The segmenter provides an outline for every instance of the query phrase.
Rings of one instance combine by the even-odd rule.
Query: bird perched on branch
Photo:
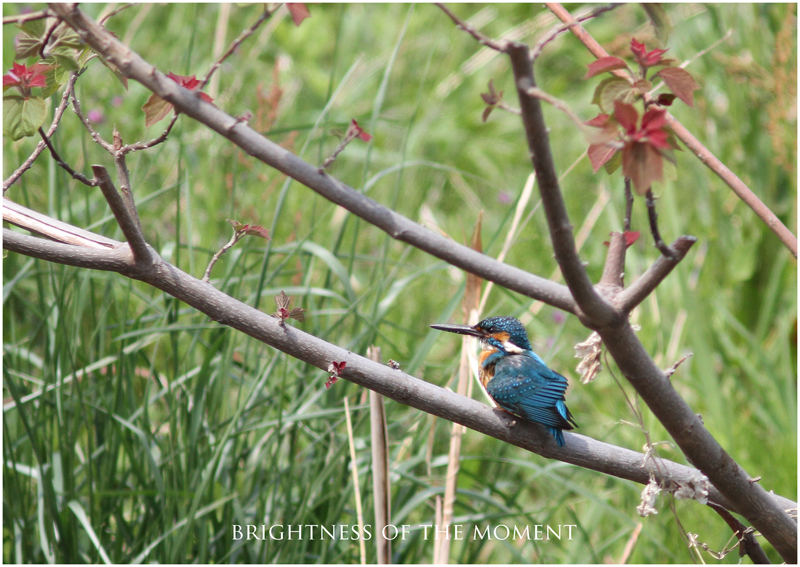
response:
[[[564,394],[568,385],[567,379],[551,369],[532,351],[526,330],[520,321],[512,316],[486,318],[474,326],[456,325],[430,325],[435,329],[476,337],[480,340],[483,347],[480,357],[479,378],[490,397],[503,409],[515,415],[544,425],[554,437],[559,447],[563,447],[565,443],[562,430],[570,430],[577,426],[572,415],[566,406]]]

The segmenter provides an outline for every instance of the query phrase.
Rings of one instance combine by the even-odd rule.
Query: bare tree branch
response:
[[[23,23],[40,19],[44,19],[55,15],[50,10],[47,9],[25,14],[4,16],[2,21],[3,25],[15,23]]]
[[[536,44],[532,50],[530,55],[531,61],[535,63],[536,59],[540,56],[545,46],[551,42],[562,33],[568,30],[573,26],[585,21],[596,17],[619,6],[620,4],[613,3],[608,5],[599,6],[584,16],[577,17],[574,21],[562,24],[556,27]]]
[[[111,209],[133,253],[136,264],[147,265],[152,262],[152,255],[147,245],[137,218],[130,211],[123,198],[116,189],[106,169],[99,165],[93,165],[92,167],[96,181]]]
[[[579,316],[580,312],[567,287],[528,273],[515,267],[504,264],[427,229],[369,198],[327,174],[319,172],[317,167],[308,163],[263,136],[238,119],[229,115],[213,105],[202,101],[195,92],[183,88],[160,72],[71,4],[53,5],[59,16],[67,19],[80,36],[130,78],[135,79],[172,104],[182,113],[204,124],[238,146],[248,154],[293,178],[326,198],[388,233],[391,237],[407,243],[449,263],[517,292]]]
[[[44,142],[50,152],[52,157],[57,164],[70,174],[70,176],[84,184],[91,187],[96,185],[95,181],[88,179],[86,176],[79,172],[74,171],[71,166],[63,161],[52,144],[52,142],[40,126],[38,131]]]
[[[208,83],[214,73],[222,64],[241,44],[248,37],[254,33],[263,22],[267,20],[273,15],[275,10],[269,10],[265,4],[263,12],[253,25],[248,29],[243,31],[240,35],[229,47],[219,60],[214,63],[202,81],[198,84],[197,91],[202,90]]]
[[[666,277],[678,264],[697,240],[694,236],[680,236],[670,247],[674,254],[674,258],[669,258],[663,255],[659,256],[649,269],[627,288],[620,292],[616,299],[617,307],[624,312],[629,312],[646,298]]]
[[[24,207],[4,197],[2,204],[2,214],[3,220],[32,232],[37,233],[56,241],[79,246],[90,247],[106,250],[111,248],[115,248],[122,245],[122,243],[62,222]]]
[[[445,12],[458,27],[471,35],[480,43],[485,46],[500,52],[504,52],[508,46],[508,42],[505,40],[496,41],[483,34],[470,24],[461,19],[445,5],[441,3],[435,3],[435,5]]]
[[[549,141],[549,135],[545,126],[540,100],[528,92],[536,87],[527,44],[515,43],[510,44],[506,50],[511,60],[531,159],[535,170],[556,259],[569,288],[593,328],[612,324],[619,316],[612,306],[599,296],[587,274],[577,252],[574,238],[552,158]]]
[[[479,432],[543,456],[641,484],[647,484],[652,473],[665,488],[688,484],[698,476],[695,469],[669,461],[649,459],[644,454],[611,445],[577,434],[565,432],[566,446],[560,448],[542,425],[520,420],[510,429],[504,413],[489,406],[353,353],[287,325],[281,326],[278,320],[221,292],[211,285],[196,279],[161,259],[153,249],[154,262],[148,269],[136,264],[128,247],[121,242],[117,249],[104,251],[54,242],[3,229],[3,248],[47,261],[85,268],[113,271],[145,282],[181,300],[218,322],[224,324],[325,371],[331,361],[347,361],[341,377],[396,401],[460,424]],[[713,487],[709,487],[709,500],[727,509],[738,512],[733,503],[725,498]],[[784,509],[797,508],[795,502],[776,495],[770,495],[776,506]]]
[[[612,232],[609,243],[609,250],[601,279],[597,287],[604,286],[621,290],[623,286],[623,278],[625,266],[626,249],[627,247],[624,234],[617,232]]]
[[[527,46],[514,43],[508,47],[520,100],[522,116],[557,259],[576,302],[586,316],[584,324],[598,331],[621,370],[692,463],[700,469],[722,493],[741,508],[741,512],[770,542],[787,562],[797,561],[797,524],[781,509],[773,505],[765,491],[749,481],[750,476],[728,455],[676,391],[668,379],[639,342],[622,311],[618,311],[596,294],[576,253],[570,224],[557,181],[548,141],[548,131],[543,120],[540,101],[526,93],[535,83]]]

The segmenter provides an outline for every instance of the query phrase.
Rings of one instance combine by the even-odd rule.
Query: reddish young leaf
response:
[[[365,142],[369,142],[373,136],[369,134],[360,127],[355,119],[351,119],[351,123],[346,133],[345,137],[352,139],[353,137],[357,137]]]
[[[181,76],[170,72],[166,74],[168,77],[183,87],[193,91],[197,88],[200,82],[195,75],[189,76]],[[214,101],[210,96],[202,92],[199,92],[200,99],[210,103]]]
[[[588,149],[588,156],[592,165],[594,173],[595,173],[611,159],[618,150],[617,148],[607,144],[591,144]]]
[[[302,3],[287,3],[287,7],[292,17],[294,24],[299,27],[302,22],[307,18],[311,16],[310,12],[306,4]]]
[[[687,71],[678,67],[666,67],[658,72],[656,75],[662,78],[662,79],[674,94],[689,106],[693,106],[693,91],[699,89],[699,85]]]
[[[646,68],[661,64],[663,63],[662,57],[665,52],[669,50],[665,49],[656,49],[648,52],[646,49],[644,44],[637,42],[634,38],[631,41],[631,50],[639,65]]]
[[[623,174],[631,179],[635,190],[640,195],[644,195],[654,182],[662,180],[663,166],[663,160],[661,154],[650,144],[631,141],[623,149],[622,156]]]
[[[44,74],[52,67],[38,63],[28,67],[24,64],[12,63],[12,69],[5,75],[3,75],[3,92],[9,88],[15,87],[19,88],[24,95],[28,95],[31,87],[46,87],[46,78]]]
[[[265,228],[261,226],[257,225],[247,225],[244,229],[245,234],[254,236],[258,236],[267,240],[271,240],[269,235],[269,231]]]
[[[633,134],[636,132],[638,117],[638,112],[632,105],[616,100],[614,102],[614,115],[616,119],[625,129],[628,134]]]
[[[592,127],[603,128],[608,124],[610,118],[610,114],[601,113],[596,117],[588,121],[583,122],[587,125]]]
[[[142,108],[145,113],[145,126],[149,127],[154,124],[165,118],[173,108],[173,105],[155,94],[152,94]],[[195,75],[189,76],[181,76],[170,72],[166,75],[181,86],[190,90],[196,90],[200,83],[197,79]],[[213,99],[208,95],[199,91],[200,98],[207,102],[212,103]]]
[[[645,113],[642,119],[642,125],[640,130],[637,134],[638,139],[645,140],[657,148],[664,149],[669,147],[668,137],[668,133],[664,128],[666,121],[666,110],[661,108],[652,108]]]
[[[338,379],[342,370],[346,367],[346,361],[339,362],[333,361],[329,365],[328,369],[329,377],[325,384],[326,388],[330,388]]]
[[[588,66],[588,70],[586,74],[583,78],[585,80],[604,72],[608,72],[619,69],[627,68],[627,63],[619,57],[606,56],[608,57],[603,57],[587,65]]]
[[[173,110],[173,105],[162,98],[155,94],[151,94],[151,95],[141,109],[145,112],[145,126],[149,128],[149,127],[165,118]]]
[[[623,233],[625,239],[626,247],[629,247],[637,241],[640,236],[640,231],[627,231]]]
[[[278,309],[272,316],[278,319],[281,326],[284,326],[284,320],[288,318],[294,319],[302,323],[305,321],[304,313],[307,309],[299,308],[294,308],[290,310],[288,308],[291,298],[287,296],[283,290],[282,290],[279,295],[275,297],[276,304]]]

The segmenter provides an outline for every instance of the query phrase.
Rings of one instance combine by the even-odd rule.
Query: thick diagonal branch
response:
[[[521,105],[523,121],[547,216],[557,260],[579,307],[587,316],[586,324],[599,332],[606,346],[623,373],[692,463],[697,466],[726,497],[740,505],[744,516],[769,540],[787,562],[795,562],[797,558],[797,525],[788,514],[774,505],[760,485],[749,482],[751,477],[723,449],[673,387],[670,381],[645,350],[628,323],[626,313],[599,298],[589,280],[575,250],[571,227],[558,184],[539,100],[526,93],[535,83],[527,45],[511,44],[508,48]],[[642,283],[637,290],[644,291],[650,279]]]
[[[506,51],[510,57],[519,99],[531,159],[537,176],[537,180],[556,258],[565,280],[577,303],[594,326],[607,326],[618,318],[617,312],[595,290],[578,255],[572,230],[559,184],[550,148],[548,131],[545,126],[540,100],[528,92],[536,86],[527,45],[515,42],[508,45]]]
[[[149,284],[181,300],[218,322],[229,326],[324,371],[332,361],[347,361],[341,377],[399,402],[465,426],[469,428],[543,456],[646,485],[652,472],[663,486],[687,484],[697,477],[697,470],[670,461],[649,459],[640,453],[611,445],[577,434],[565,433],[566,446],[560,448],[541,425],[519,420],[513,428],[509,428],[506,416],[489,406],[358,355],[287,325],[281,326],[277,319],[235,299],[167,263],[153,251],[154,262],[147,268],[135,263],[129,249],[122,243],[115,249],[106,251],[54,242],[3,229],[3,245],[5,249],[48,261],[86,268],[114,271]],[[709,487],[709,500],[727,509],[738,512],[734,502],[727,500],[715,488]],[[783,509],[796,508],[796,502],[771,494],[775,505]]]
[[[52,9],[69,23],[90,46],[118,66],[124,75],[138,81],[175,106],[177,110],[204,124],[241,148],[248,154],[284,173],[389,234],[393,238],[405,242],[453,265],[517,292],[580,316],[580,312],[567,287],[528,273],[515,267],[504,264],[427,229],[371,199],[332,177],[261,135],[246,124],[199,98],[196,94],[181,87],[161,73],[74,6],[65,4],[53,4]]]

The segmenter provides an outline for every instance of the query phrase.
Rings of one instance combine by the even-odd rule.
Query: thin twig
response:
[[[81,173],[73,170],[70,165],[63,161],[57,152],[50,139],[41,127],[38,130],[38,131],[56,163],[71,175],[75,179],[88,186],[96,186],[97,184],[96,180],[91,180]]]
[[[661,237],[657,221],[658,216],[655,207],[655,198],[652,192],[652,189],[648,189],[646,193],[646,204],[648,211],[648,215],[651,232],[654,239],[654,245],[664,256],[671,259],[675,258],[673,251],[665,244]]]
[[[40,46],[39,53],[41,59],[45,59],[47,56],[45,52],[46,47],[50,40],[57,27],[63,23],[59,20],[55,20],[45,34]]]
[[[229,47],[219,60],[214,63],[203,80],[201,81],[196,90],[202,90],[207,84],[214,73],[231,54],[240,46],[242,42],[255,32],[262,23],[270,18],[274,14],[275,10],[270,11],[266,6],[261,15],[251,27],[243,31],[237,39],[233,41]]]
[[[509,42],[505,40],[496,41],[483,34],[470,24],[462,20],[457,16],[445,5],[441,3],[435,3],[435,5],[448,15],[459,28],[468,33],[480,43],[483,45],[499,52],[505,52],[509,44]]]
[[[531,87],[525,91],[529,95],[540,99],[550,104],[565,113],[582,132],[587,132],[588,130],[586,125],[577,114],[572,111],[568,104],[563,101],[536,87]]]
[[[614,3],[604,6],[599,6],[584,16],[577,17],[574,21],[561,24],[557,26],[541,40],[536,45],[531,52],[531,61],[534,62],[541,54],[545,46],[556,38],[560,34],[568,30],[573,26],[585,21],[596,17],[619,6],[621,4]]]
[[[48,8],[40,11],[17,15],[3,16],[3,25],[15,23],[23,23],[34,20],[43,19],[55,16]]]
[[[112,17],[116,15],[126,9],[136,5],[135,3],[130,3],[119,7],[113,10],[109,13],[97,21],[102,26]]]
[[[624,179],[624,186],[626,209],[624,221],[624,231],[627,232],[631,231],[632,212],[634,200],[633,194],[631,190],[631,182],[630,178],[626,176]]]
[[[122,197],[129,214],[132,218],[137,228],[139,235],[143,233],[132,191],[129,172],[127,167],[125,154],[122,150],[123,146],[123,142],[120,134],[115,128],[113,132],[113,142],[114,150],[113,154],[117,176],[117,183],[119,184]]]
[[[151,265],[154,259],[152,253],[147,245],[136,217],[131,213],[122,197],[115,187],[105,167],[93,164],[92,168],[95,178],[95,183],[99,186],[115,217],[131,249],[136,264],[143,267]]]
[[[666,377],[671,377],[675,373],[677,369],[682,363],[693,355],[692,353],[688,353],[675,362],[671,367],[664,371]]]
[[[658,257],[646,272],[615,298],[615,303],[622,312],[628,313],[648,296],[669,274],[685,256],[693,245],[697,242],[697,238],[690,236],[680,236],[670,247],[674,255],[674,259],[663,255]]]
[[[94,141],[111,154],[114,150],[113,145],[104,140],[100,134],[93,127],[88,119],[83,113],[74,89],[74,87],[70,92],[71,102],[72,100],[73,110],[81,122],[87,130]]]
[[[69,96],[76,80],[80,73],[72,72],[67,83],[67,87],[62,97],[61,102],[55,111],[53,120],[47,132],[47,136],[51,137],[54,133],[69,103]],[[33,163],[47,146],[44,141],[40,141],[32,153],[14,172],[10,177],[3,182],[3,193],[26,171],[31,167]]]
[[[739,541],[740,551],[740,557],[746,553],[755,564],[769,564],[771,563],[755,537],[752,529],[748,529],[728,511],[716,504],[709,502],[708,506],[718,513],[729,526]]]
[[[226,244],[218,251],[214,254],[209,263],[202,279],[203,282],[209,283],[210,275],[212,269],[219,258],[231,248],[244,236],[244,232],[237,231],[234,227],[234,234],[227,244]]]
[[[153,147],[165,141],[170,133],[180,114],[175,113],[166,129],[157,137],[147,142],[138,142],[124,146],[118,151],[124,154],[126,154],[134,151],[145,150]]]

